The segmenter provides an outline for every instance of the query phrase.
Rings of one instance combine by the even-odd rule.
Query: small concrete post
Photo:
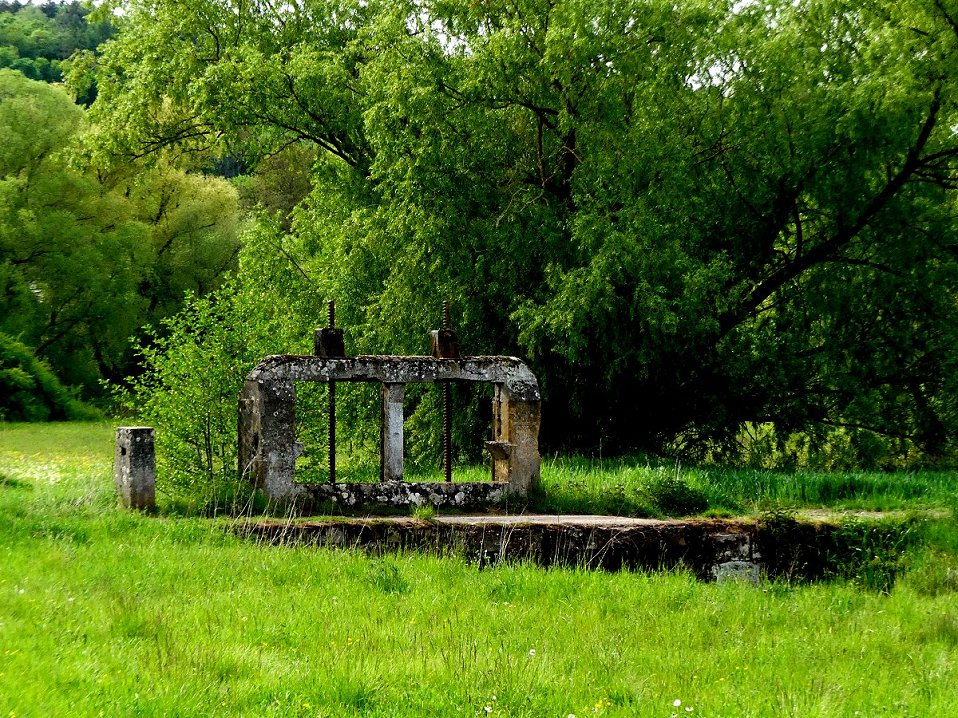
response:
[[[151,511],[155,509],[155,466],[154,429],[150,427],[117,427],[116,432],[114,475],[119,501],[124,508]]]
[[[404,395],[404,384],[384,383],[382,387],[381,458],[381,481],[398,481],[403,479],[404,469],[404,459],[403,455],[404,445],[404,411],[403,407]]]

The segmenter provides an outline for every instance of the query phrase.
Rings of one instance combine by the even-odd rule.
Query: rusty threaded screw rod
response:
[[[445,478],[446,482],[452,482],[452,450],[451,427],[452,416],[451,397],[451,384],[447,381],[443,385],[443,459]],[[451,329],[449,302],[445,299],[442,304],[443,316],[443,329],[447,330]]]
[[[328,443],[329,452],[328,457],[329,480],[330,484],[335,482],[336,468],[336,391],[335,382],[330,379],[328,394],[329,410]],[[331,329],[335,327],[335,304],[333,300],[329,300],[327,305],[328,323],[328,327]]]

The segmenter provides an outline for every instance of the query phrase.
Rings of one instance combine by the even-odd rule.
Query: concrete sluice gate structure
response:
[[[267,357],[249,374],[239,397],[239,475],[264,492],[270,501],[306,511],[321,501],[330,501],[353,508],[369,504],[396,507],[424,505],[462,509],[486,508],[503,505],[510,500],[523,501],[540,476],[538,441],[541,401],[537,379],[525,364],[515,357],[466,357],[456,358],[377,356],[335,357],[304,355],[279,355]],[[403,389],[410,383],[472,382],[493,384],[493,440],[485,443],[492,457],[492,476],[489,482],[451,482],[419,483],[403,481]],[[294,464],[303,447],[296,440],[295,418],[296,384],[300,382],[378,382],[381,386],[381,481],[377,483],[297,483]]]

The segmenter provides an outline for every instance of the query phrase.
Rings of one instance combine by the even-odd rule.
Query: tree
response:
[[[133,357],[129,341],[148,321],[156,321],[180,309],[185,291],[204,292],[213,288],[236,257],[239,226],[236,192],[224,180],[192,176],[164,164],[146,173],[107,173],[71,164],[67,150],[84,123],[84,113],[61,89],[30,80],[11,70],[0,70],[0,330],[30,347],[66,384],[82,386],[87,397],[100,394],[99,382],[104,378],[118,380],[129,374]]]
[[[956,406],[955,186],[958,7],[946,0],[858,3],[835,0],[751,3],[589,2],[574,0],[370,2],[232,4],[207,0],[185,7],[173,2],[125,3],[127,26],[105,49],[96,74],[102,94],[93,108],[103,150],[138,157],[173,146],[197,153],[224,146],[253,162],[291,142],[310,141],[325,154],[314,166],[312,195],[299,206],[293,226],[300,262],[313,269],[321,292],[338,299],[359,351],[416,351],[442,297],[452,298],[464,345],[475,352],[524,352],[544,379],[546,441],[582,447],[732,446],[739,429],[751,421],[823,436],[836,426],[874,438],[888,455],[916,447],[932,458],[955,448]]]
[[[86,51],[92,55],[95,48],[112,34],[114,26],[106,17],[94,22],[87,22],[92,8],[75,1],[68,3],[47,2],[41,6],[17,3],[0,3],[0,66],[18,70],[31,79],[49,82],[62,81],[64,67],[69,65],[69,58],[77,51]],[[91,103],[94,94],[83,98]]]

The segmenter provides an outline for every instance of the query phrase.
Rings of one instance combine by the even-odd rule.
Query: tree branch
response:
[[[719,318],[720,338],[751,315],[756,309],[774,293],[812,267],[824,261],[851,242],[898,193],[922,165],[921,153],[928,141],[936,124],[942,103],[940,89],[936,89],[927,115],[921,127],[913,147],[909,150],[901,167],[863,209],[851,224],[840,227],[834,236],[810,249],[790,263],[773,272],[757,285],[737,307]]]

